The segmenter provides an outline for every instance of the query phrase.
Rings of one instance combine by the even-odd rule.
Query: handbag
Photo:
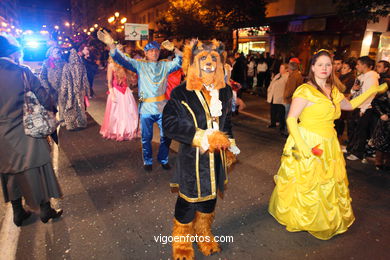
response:
[[[390,139],[389,135],[390,129],[390,122],[388,121],[384,121],[379,119],[375,128],[373,132],[372,137],[369,142],[370,145],[375,148],[382,151],[384,149],[388,150],[388,148],[390,145]]]
[[[26,135],[36,138],[42,138],[46,137],[55,131],[59,123],[56,119],[55,113],[51,111],[46,110],[40,103],[36,95],[31,89],[30,83],[27,79],[25,71],[23,72],[24,92],[23,118],[24,131]]]

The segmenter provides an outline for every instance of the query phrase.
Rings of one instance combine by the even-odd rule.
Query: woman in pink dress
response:
[[[139,137],[137,104],[130,89],[127,84],[126,70],[121,66],[117,64],[109,57],[109,63],[107,71],[108,90],[108,94],[104,119],[100,132],[103,138],[112,139],[117,141],[130,140]]]

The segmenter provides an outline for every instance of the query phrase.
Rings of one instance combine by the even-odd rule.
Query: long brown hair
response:
[[[117,80],[118,84],[121,84],[126,81],[127,70],[123,67],[117,63],[110,57],[109,56],[108,62],[113,65],[113,71],[115,72],[115,76]]]
[[[312,68],[320,56],[326,56],[330,58],[332,64],[333,60],[329,51],[325,50],[321,50],[317,52],[316,52],[311,59],[310,66],[310,68],[308,76],[308,82],[310,82],[323,94],[327,97],[326,93],[323,91],[316,81],[315,78]],[[333,104],[333,96],[332,98],[333,87],[337,87],[341,93],[345,90],[345,87],[338,78],[335,74],[333,70],[333,65],[332,67],[332,71],[330,75],[326,81],[326,83],[330,85],[331,87],[330,97]]]

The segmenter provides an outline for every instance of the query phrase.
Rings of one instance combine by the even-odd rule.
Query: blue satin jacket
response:
[[[121,65],[127,69],[137,73],[138,77],[138,93],[139,97],[144,99],[148,98],[157,97],[164,95],[167,87],[167,79],[169,74],[181,68],[182,62],[182,57],[177,55],[175,57],[172,61],[163,60],[155,62],[149,62],[151,61],[133,59],[125,55],[119,50],[116,49],[109,52],[114,61]],[[167,100],[156,102],[146,102],[142,103],[140,111],[141,114],[161,114],[167,102]]]

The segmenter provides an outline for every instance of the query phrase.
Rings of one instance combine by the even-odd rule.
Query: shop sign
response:
[[[324,31],[326,28],[326,20],[325,18],[321,18],[319,19],[315,19],[301,20],[293,21],[289,22],[288,31],[293,32],[301,32],[320,31]]]
[[[318,19],[313,19],[305,20],[304,23],[303,27],[303,31],[307,32],[314,31],[324,31],[326,28],[326,18],[320,18]]]
[[[252,37],[261,36],[266,35],[264,34],[270,30],[269,26],[259,26],[261,27],[256,27],[240,28],[239,31],[239,37]]]
[[[148,24],[139,24],[129,23],[125,23],[125,40],[148,40],[148,36],[149,32],[148,28]]]
[[[291,32],[302,32],[303,30],[303,21],[301,20],[297,21],[291,21],[289,22],[288,31]]]

